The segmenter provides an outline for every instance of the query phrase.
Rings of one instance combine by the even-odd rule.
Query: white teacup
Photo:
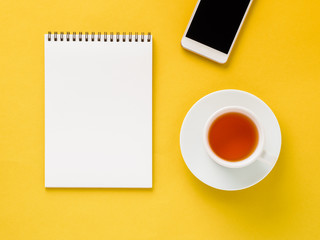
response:
[[[272,157],[264,151],[265,145],[265,137],[263,129],[261,124],[255,114],[248,109],[243,107],[235,106],[231,106],[222,108],[211,115],[207,121],[204,129],[203,140],[205,148],[210,158],[220,165],[225,167],[232,168],[240,168],[245,167],[249,165],[258,160],[269,163],[272,159]],[[257,145],[254,151],[249,156],[244,159],[237,161],[231,161],[225,160],[220,157],[214,152],[210,146],[208,136],[210,127],[217,118],[222,115],[228,113],[233,113],[233,112],[242,114],[250,118],[255,125],[257,129],[258,133],[258,140]]]

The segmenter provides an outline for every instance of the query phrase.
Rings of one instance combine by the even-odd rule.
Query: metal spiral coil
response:
[[[119,42],[119,37],[120,33],[118,31],[116,34],[116,41]]]
[[[132,32],[129,32],[129,42],[132,42]]]
[[[68,42],[72,40],[73,41],[82,41],[89,42],[100,41],[109,42],[107,41],[114,42],[114,41],[118,42],[122,41],[123,42],[129,41],[130,42],[146,42],[144,41],[150,42],[152,37],[150,32],[148,33],[146,39],[143,31],[140,36],[137,31],[133,34],[134,33],[130,32],[127,35],[124,31],[122,35],[120,35],[120,32],[116,32],[116,35],[112,32],[108,35],[107,31],[103,33],[103,38],[101,32],[98,32],[97,35],[93,31],[90,35],[88,31],[84,33],[84,38],[82,32],[77,33],[75,32],[72,33],[72,37],[70,32],[66,32],[66,34],[63,34],[65,33],[61,31],[59,35],[58,32],[54,32],[53,34],[49,31],[47,35],[47,40],[50,41],[62,41],[66,40]]]

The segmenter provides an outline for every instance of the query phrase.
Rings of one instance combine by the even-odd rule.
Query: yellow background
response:
[[[220,65],[183,50],[179,44],[197,0],[85,0],[32,0],[0,0],[0,31],[0,239],[6,240],[31,239],[55,240],[60,239],[209,239],[320,239],[320,126],[320,98],[320,4],[318,0],[255,0],[249,13],[229,61],[226,65]],[[44,189],[44,42],[43,35],[48,31],[134,31],[151,31],[154,37],[154,140],[154,169],[154,188],[149,190],[137,189]],[[211,188],[200,182],[189,172],[180,154],[179,141],[180,127],[186,113],[197,100],[213,91],[231,88],[245,90],[261,98],[273,109],[280,123],[283,139],[282,149],[278,163],[267,178],[252,188],[236,192],[225,192]]]

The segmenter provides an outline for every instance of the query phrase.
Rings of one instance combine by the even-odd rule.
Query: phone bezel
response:
[[[249,4],[243,17],[241,21],[240,25],[234,38],[231,46],[229,50],[228,54],[226,54],[218,50],[203,44],[192,39],[187,37],[186,36],[190,26],[201,0],[198,0],[198,1],[190,19],[187,27],[185,31],[182,39],[181,42],[182,47],[190,51],[200,55],[214,61],[222,64],[227,62],[228,59],[232,50],[241,28],[253,1],[254,0],[250,0]]]

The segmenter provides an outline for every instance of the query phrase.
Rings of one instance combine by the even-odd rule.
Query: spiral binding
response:
[[[102,34],[98,31],[97,36],[93,31],[90,35],[88,31],[84,33],[84,36],[82,32],[77,33],[75,32],[71,33],[67,31],[65,35],[63,31],[59,35],[58,32],[53,32],[55,33],[48,32],[48,41],[58,41],[58,39],[61,41],[86,41],[84,42],[92,41],[90,42],[98,41],[102,41],[106,42],[109,40],[110,42],[114,42],[114,41],[118,42],[122,41],[123,42],[129,41],[130,42],[139,42],[139,35],[140,37],[140,41],[143,42],[145,41],[145,35],[143,31],[140,36],[136,31],[133,37],[132,31],[127,35],[125,31],[121,36],[119,31],[115,34],[112,32],[108,35],[107,31]],[[151,41],[151,34],[149,31],[146,41],[149,42]]]

